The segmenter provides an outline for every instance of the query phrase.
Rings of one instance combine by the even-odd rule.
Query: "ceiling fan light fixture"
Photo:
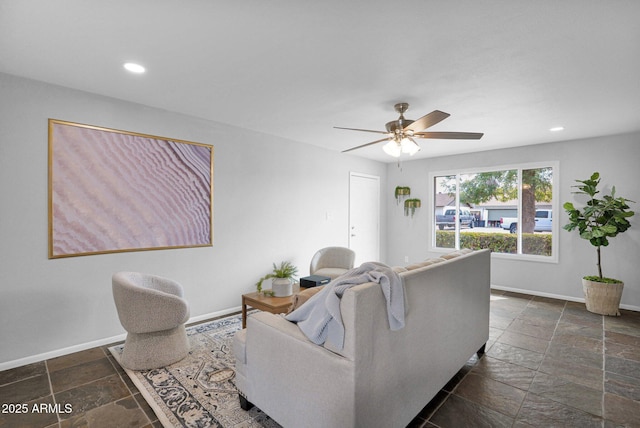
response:
[[[398,144],[395,140],[391,140],[383,146],[383,148],[384,152],[393,157],[400,157],[400,156],[402,152],[402,148],[400,144]]]
[[[402,153],[407,153],[411,156],[415,155],[419,150],[420,152],[420,146],[409,138],[406,137],[402,139],[400,144]]]

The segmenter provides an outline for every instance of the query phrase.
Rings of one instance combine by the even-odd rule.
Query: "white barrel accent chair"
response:
[[[310,274],[329,277],[333,280],[354,267],[355,257],[355,252],[349,248],[335,246],[323,248],[316,252],[311,261],[310,266]]]
[[[186,335],[185,324],[189,318],[189,305],[183,297],[183,287],[173,280],[153,275],[135,272],[119,272],[112,275],[112,286],[114,299],[120,321],[127,333],[121,360],[122,365],[126,368],[134,370],[147,370],[166,366],[185,358],[189,351],[189,343]]]

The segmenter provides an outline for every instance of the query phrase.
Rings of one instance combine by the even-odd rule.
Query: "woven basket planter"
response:
[[[619,307],[623,290],[624,283],[604,283],[592,281],[586,279],[582,279],[585,301],[587,310],[594,313],[611,316],[620,316]]]

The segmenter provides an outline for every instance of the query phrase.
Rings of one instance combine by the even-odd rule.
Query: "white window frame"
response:
[[[436,177],[451,176],[456,176],[456,188],[459,189],[460,175],[497,171],[518,170],[518,224],[522,224],[522,170],[545,168],[551,167],[553,171],[552,184],[552,200],[551,204],[552,210],[552,256],[546,256],[522,254],[522,237],[521,228],[518,228],[517,241],[518,254],[500,253],[492,253],[493,258],[513,260],[521,260],[548,263],[558,263],[559,248],[558,248],[560,225],[559,226],[561,205],[559,199],[559,161],[549,161],[546,162],[520,163],[478,168],[462,168],[453,170],[435,171],[429,173],[429,188],[431,193],[427,204],[431,221],[428,222],[427,229],[429,240],[429,251],[436,253],[442,253],[451,252],[451,248],[436,247],[435,243],[436,237],[436,231],[434,215],[435,211],[435,192],[433,187]],[[456,222],[455,233],[455,250],[459,249],[460,226]],[[460,210],[459,192],[455,193],[456,209]]]

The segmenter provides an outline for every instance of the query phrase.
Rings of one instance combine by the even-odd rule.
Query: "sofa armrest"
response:
[[[289,336],[293,339],[313,344],[302,332],[295,323],[289,321],[279,314],[273,314],[264,311],[260,311],[250,315],[247,321],[247,327],[250,324],[255,324],[257,325],[246,331],[248,335],[250,330],[253,333],[257,329],[264,329],[266,326],[277,330],[283,334]],[[273,333],[269,330],[265,330],[264,334],[268,334]],[[254,322],[259,320],[259,324]]]
[[[295,426],[303,415],[316,421],[320,421],[319,426],[352,426],[354,421],[355,397],[355,370],[353,362],[345,358],[309,341],[296,325],[283,317],[266,312],[252,314],[247,320],[246,345],[246,377],[250,386],[247,399],[284,426]],[[334,410],[327,413],[326,409]]]

